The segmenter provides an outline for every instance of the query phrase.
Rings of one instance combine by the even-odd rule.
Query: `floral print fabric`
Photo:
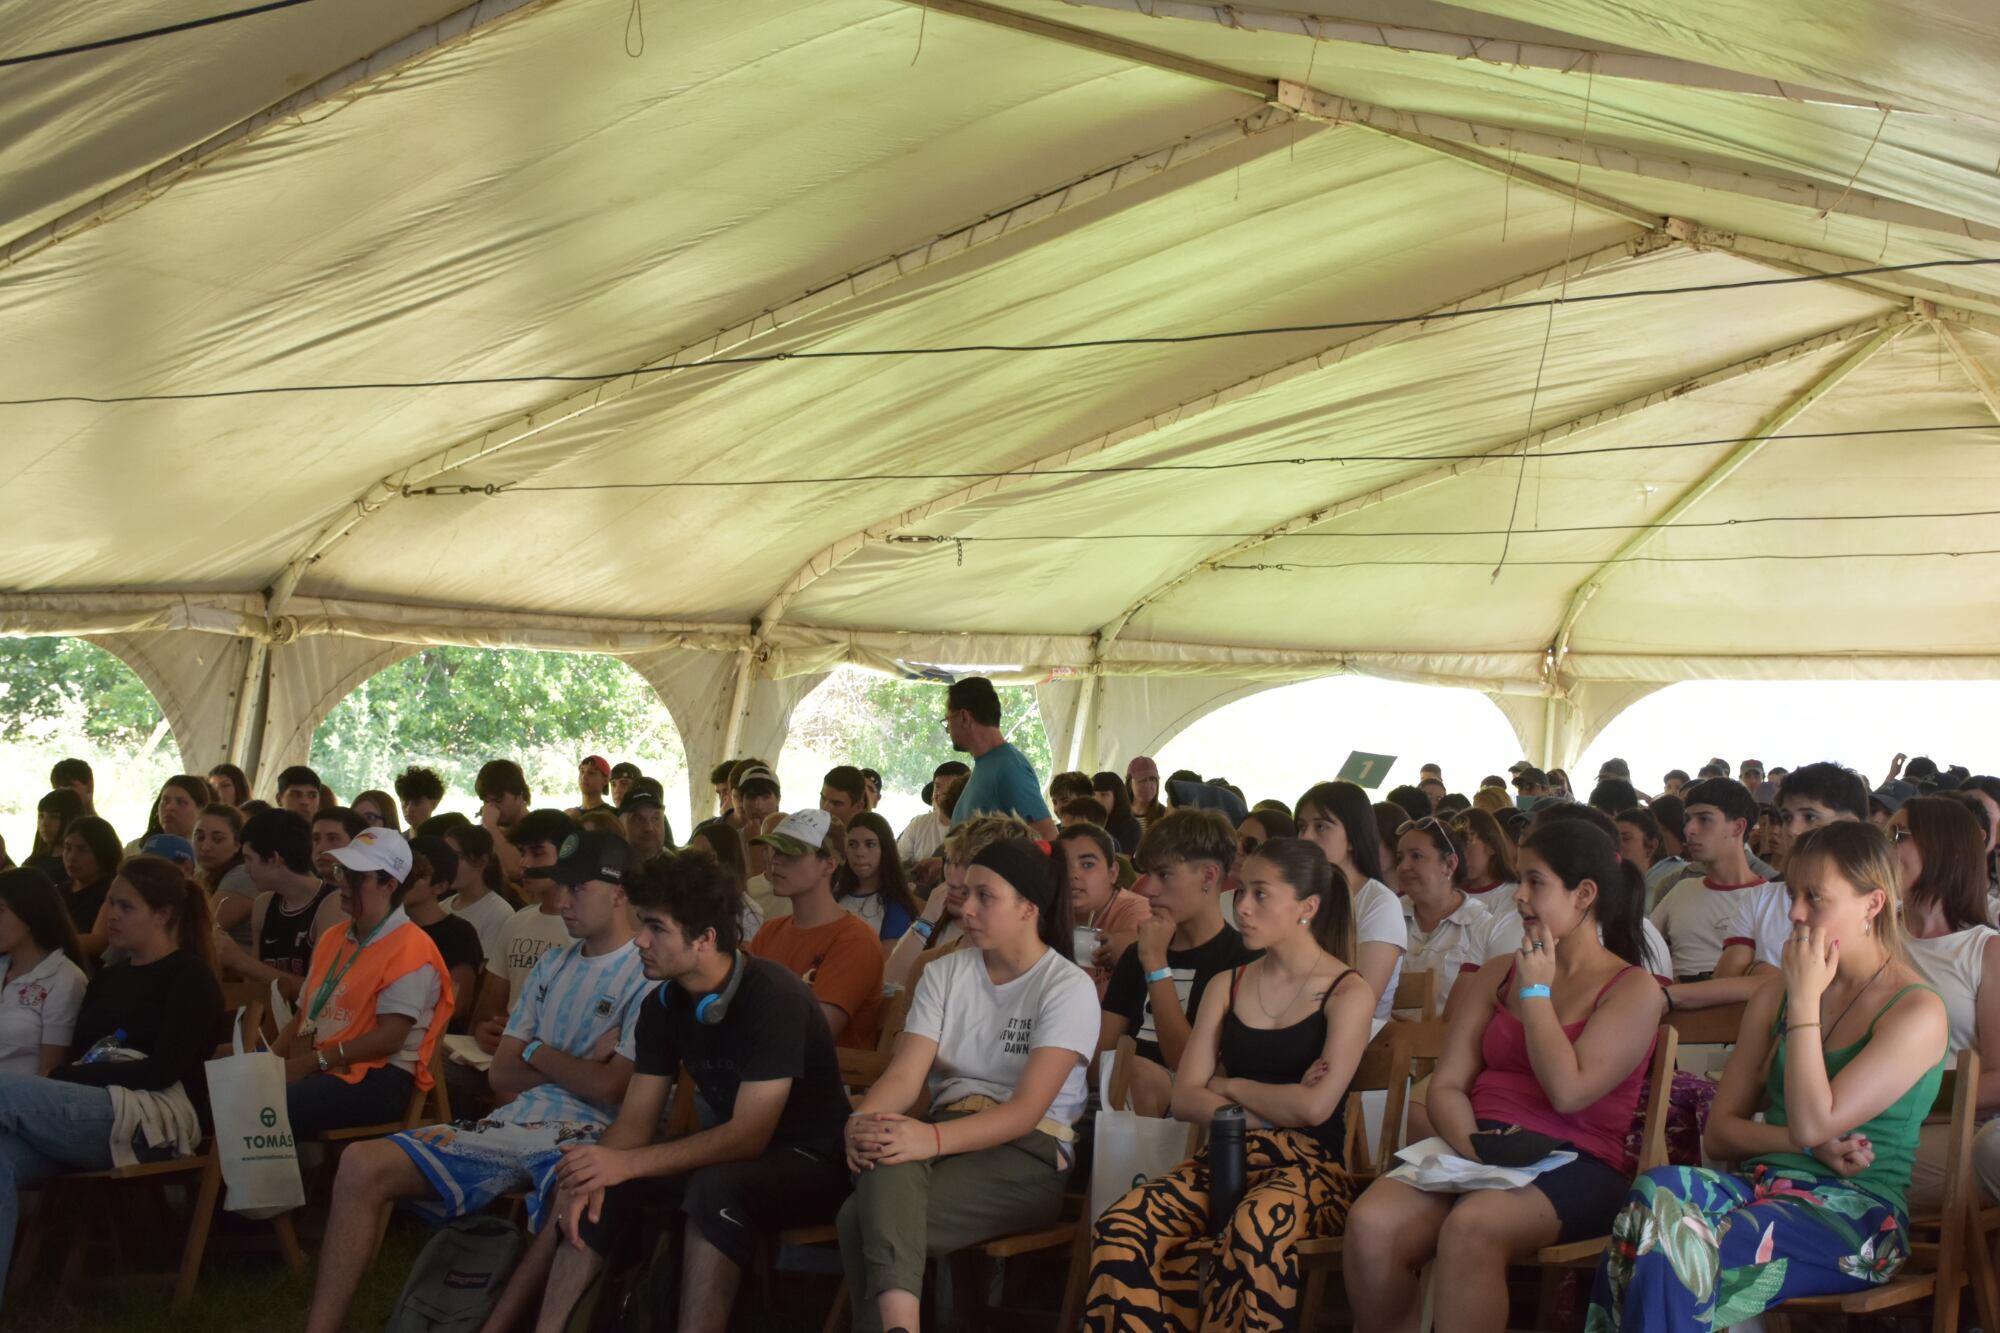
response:
[[[1908,1257],[1908,1223],[1902,1209],[1831,1174],[1817,1177],[1760,1164],[1749,1177],[1687,1166],[1662,1167],[1639,1177],[1628,1203],[1613,1223],[1612,1237],[1597,1277],[1585,1333],[1726,1329],[1793,1297],[1845,1293],[1890,1280]]]

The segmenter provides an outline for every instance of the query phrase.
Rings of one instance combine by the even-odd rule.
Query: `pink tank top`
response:
[[[1572,1142],[1577,1149],[1628,1175],[1635,1171],[1636,1161],[1626,1146],[1645,1086],[1655,1038],[1628,1075],[1599,1100],[1580,1112],[1564,1116],[1553,1108],[1532,1067],[1521,1022],[1496,995],[1495,1012],[1482,1037],[1481,1051],[1484,1067],[1474,1080],[1470,1098],[1476,1120],[1511,1124]],[[1634,967],[1627,966],[1607,982],[1593,1001],[1593,1011],[1608,991]],[[1573,1043],[1587,1025],[1587,1020],[1564,1025],[1564,1033]],[[1503,996],[1514,976],[1511,966],[1500,987]]]

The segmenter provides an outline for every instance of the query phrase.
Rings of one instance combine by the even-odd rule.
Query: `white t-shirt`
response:
[[[500,950],[487,954],[486,969],[493,974],[508,979],[510,1003],[522,994],[528,977],[542,956],[552,948],[570,943],[571,937],[559,913],[545,913],[536,905],[529,905],[511,913]]]
[[[58,949],[31,970],[0,988],[0,1072],[38,1076],[41,1046],[69,1046],[87,981],[80,968]],[[10,957],[0,954],[0,976],[4,976]]]
[[[1436,975],[1437,997],[1440,1008],[1461,971],[1467,965],[1476,970],[1488,956],[1481,951],[1485,946],[1492,914],[1478,901],[1468,895],[1451,914],[1441,920],[1428,933],[1419,927],[1414,903],[1405,898],[1402,905],[1409,947],[1404,960],[1410,972],[1430,971]]]
[[[480,938],[483,958],[489,962],[506,957],[509,926],[516,911],[502,896],[489,890],[475,902],[462,905],[456,894],[440,903],[445,910],[461,917],[474,927]]]
[[[1409,946],[1408,935],[1399,898],[1381,881],[1371,878],[1365,882],[1355,899],[1357,945],[1373,943],[1387,943],[1406,953]],[[1387,1020],[1391,1015],[1394,993],[1406,959],[1400,954],[1377,1005],[1375,1016],[1376,1020]]]
[[[1482,905],[1490,915],[1499,915],[1503,913],[1512,913],[1518,916],[1518,905],[1515,897],[1519,887],[1516,881],[1505,881],[1481,892],[1469,892],[1466,896]]]
[[[1490,915],[1476,943],[1481,963],[1502,955],[1518,952],[1524,937],[1524,923],[1518,913]],[[1651,922],[1641,919],[1642,934],[1645,944],[1645,964],[1650,970],[1667,966],[1671,953],[1664,938]],[[1479,964],[1475,964],[1468,970],[1475,970]]]
[[[911,820],[897,839],[897,854],[904,865],[911,865],[928,859],[939,854],[947,830],[945,821],[939,818],[934,810],[929,810]]]
[[[1752,945],[1755,962],[1767,963],[1774,968],[1782,969],[1782,948],[1791,931],[1789,916],[1792,905],[1788,889],[1781,881],[1774,881],[1730,893],[1730,897],[1736,900],[1736,909],[1724,944],[1748,941]]]
[[[376,1016],[399,1015],[412,1018],[412,1025],[401,1049],[388,1059],[388,1063],[413,1074],[417,1071],[425,1036],[434,1019],[436,1008],[442,994],[442,978],[435,968],[421,966],[389,983],[376,999]],[[404,910],[398,906],[384,921],[379,933],[383,937],[402,927],[421,929],[410,922]]]
[[[1913,962],[1936,989],[1947,1010],[1950,1044],[1953,1061],[1957,1051],[1977,1045],[1977,995],[1983,972],[1984,955],[1988,942],[2000,934],[1991,927],[1977,925],[1941,937],[1924,939],[1906,935],[1905,940]]]
[[[1094,983],[1082,969],[1050,949],[1025,973],[1000,987],[991,982],[981,950],[965,947],[928,964],[921,973],[906,1021],[906,1031],[936,1041],[939,1048],[928,1079],[933,1108],[970,1096],[983,1095],[1003,1102],[1012,1097],[1034,1050],[1052,1047],[1074,1052],[1077,1058],[1046,1115],[1061,1124],[1074,1125],[1088,1098],[1085,1064],[1096,1048],[1102,1015]]]
[[[1665,936],[1671,950],[1673,974],[1678,979],[1712,974],[1728,939],[1733,934],[1737,914],[1743,910],[1743,895],[1764,883],[1763,879],[1739,886],[1717,886],[1710,880],[1689,878],[1676,883],[1653,910],[1649,919]]]

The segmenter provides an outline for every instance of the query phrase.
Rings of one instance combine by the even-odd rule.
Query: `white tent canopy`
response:
[[[188,763],[292,761],[347,689],[422,644],[602,650],[627,657],[672,709],[693,766],[782,743],[789,706],[833,665],[1002,664],[1036,682],[1058,754],[1085,767],[1121,762],[1221,703],[1272,683],[1349,670],[1490,691],[1535,757],[1564,761],[1632,699],[1682,678],[2000,677],[2000,524],[2000,10],[1981,0],[1846,5],[1712,0],[1357,0],[1332,13],[1161,0],[689,0],[666,7],[628,0],[322,0],[239,21],[6,69],[0,100],[0,413],[11,523],[0,632],[89,634],[136,666],[160,698]],[[10,56],[211,13],[214,0],[0,1]],[[1254,328],[1289,332],[1034,351],[1020,345],[1180,337]]]

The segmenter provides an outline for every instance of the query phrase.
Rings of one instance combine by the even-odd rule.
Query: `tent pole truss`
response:
[[[1770,171],[1701,165],[1687,160],[1637,153],[1611,146],[1430,113],[1408,112],[1331,95],[1290,81],[1280,81],[1279,102],[1304,117],[1337,124],[1352,123],[1406,135],[1573,163],[1602,171],[1706,188],[1808,208],[1819,214],[1838,213],[1986,242],[2000,241],[2000,228],[1901,200]]]
[[[311,112],[316,122],[410,71],[441,52],[551,4],[557,0],[478,0],[334,72],[126,180],[52,221],[11,239],[0,250],[0,269],[146,205],[192,175],[277,128],[292,125]]]
[[[1911,320],[1909,312],[1897,312],[1755,355],[1482,451],[1480,457],[1455,461],[1297,515],[1171,576],[1132,604],[1106,626],[1105,633],[1115,638],[1135,617],[1204,572],[1240,558],[1268,544],[1452,480],[1490,468],[1659,405],[1763,371]]]
[[[1113,198],[1115,209],[1135,199],[1133,189],[1171,175],[1176,184],[1208,176],[1190,169],[1199,163],[1217,171],[1244,161],[1244,155],[1273,151],[1290,140],[1271,131],[1296,124],[1290,112],[1264,105],[1159,148],[1120,161],[929,238],[867,266],[813,286],[799,296],[763,310],[704,339],[675,348],[646,362],[649,367],[684,367],[744,351],[769,340],[801,320],[818,317],[899,284],[908,284],[935,268],[1029,229]],[[672,381],[672,374],[634,374],[592,385],[436,453],[378,481],[325,522],[308,545],[288,563],[271,588],[274,610],[283,610],[309,568],[377,510],[400,497],[608,405]]]
[[[1723,459],[1690,486],[1652,524],[1631,537],[1573,591],[1553,640],[1553,657],[1559,670],[1566,657],[1573,632],[1580,616],[1615,571],[1650,544],[1761,451],[1769,437],[1779,433],[1909,327],[1905,321],[1869,334],[1858,346],[1762,422],[1752,436],[1731,450]]]
[[[1952,320],[1935,316],[1932,320],[1933,327],[1996,421],[2000,421],[2000,382],[1965,342]]]
[[[1732,93],[1755,98],[1910,114],[1923,114],[1851,94],[1805,87],[1672,57],[1470,35],[1454,32],[1228,4],[1193,3],[1188,0],[1063,0],[1073,7],[1104,10],[1166,21],[1198,22],[1246,32],[1293,36],[1330,44],[1372,47],[1398,53],[1443,57],[1455,61],[1472,61],[1504,70],[1527,69],[1617,78],[1672,87]]]
[[[1663,234],[1651,233],[1574,257],[1565,263],[1528,273],[1465,295],[1410,320],[1347,339],[1219,389],[1176,404],[1115,429],[1040,457],[998,476],[984,478],[921,505],[906,509],[842,538],[815,554],[794,574],[760,616],[767,626],[777,623],[798,596],[866,546],[910,538],[898,536],[918,524],[990,496],[1035,481],[1042,471],[1069,468],[1220,408],[1236,404],[1304,376],[1330,370],[1355,357],[1418,337],[1463,310],[1524,299],[1562,284],[1625,265],[1674,242]],[[945,541],[947,537],[915,539]]]

